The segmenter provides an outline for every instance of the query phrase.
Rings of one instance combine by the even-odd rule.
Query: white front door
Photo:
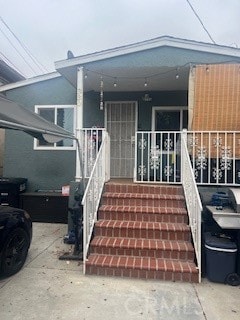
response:
[[[111,177],[128,178],[133,178],[134,162],[134,156],[135,152],[134,147],[134,142],[136,129],[136,125],[137,103],[132,101],[130,102],[120,101],[122,102],[106,102],[106,127],[109,134],[111,143],[110,148],[110,169],[111,167],[110,173]]]

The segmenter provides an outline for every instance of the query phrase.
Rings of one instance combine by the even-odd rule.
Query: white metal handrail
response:
[[[201,223],[202,205],[199,194],[194,174],[191,163],[187,146],[187,132],[183,131],[181,139],[181,176],[182,184],[184,191],[189,220],[196,257],[197,264],[199,272],[199,282],[201,282]]]
[[[85,275],[85,266],[89,248],[95,221],[96,223],[97,218],[97,214],[98,208],[100,201],[103,188],[105,182],[109,180],[110,176],[110,167],[109,154],[110,156],[109,147],[109,138],[108,134],[104,131],[103,139],[96,158],[84,195],[82,200],[83,210],[83,264],[83,271]]]

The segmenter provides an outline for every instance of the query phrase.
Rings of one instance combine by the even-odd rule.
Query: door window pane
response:
[[[155,114],[155,131],[180,131],[184,128],[188,129],[188,111],[186,110],[157,110]]]
[[[180,129],[180,111],[156,111],[156,123],[155,130],[158,131],[179,131]]]

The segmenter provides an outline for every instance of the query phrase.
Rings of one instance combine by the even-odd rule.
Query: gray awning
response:
[[[0,95],[0,128],[20,130],[25,132],[40,140],[43,139],[49,142],[57,142],[65,138],[75,139],[73,134],[54,124],[46,120],[35,113],[30,111],[14,102],[11,101]]]

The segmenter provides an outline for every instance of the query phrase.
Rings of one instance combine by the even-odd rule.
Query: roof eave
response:
[[[0,92],[3,92],[17,88],[22,87],[43,81],[50,80],[59,77],[61,77],[61,74],[57,72],[53,72],[51,73],[42,75],[31,78],[13,83],[8,84],[6,85],[0,86]]]
[[[78,66],[86,64],[92,62],[103,60],[137,52],[155,48],[167,46],[175,48],[185,49],[202,52],[225,55],[240,58],[240,49],[226,46],[200,42],[164,36],[164,37],[157,38],[146,41],[115,48],[81,56],[74,58],[65,60],[55,61],[55,67],[57,71],[64,68]]]

